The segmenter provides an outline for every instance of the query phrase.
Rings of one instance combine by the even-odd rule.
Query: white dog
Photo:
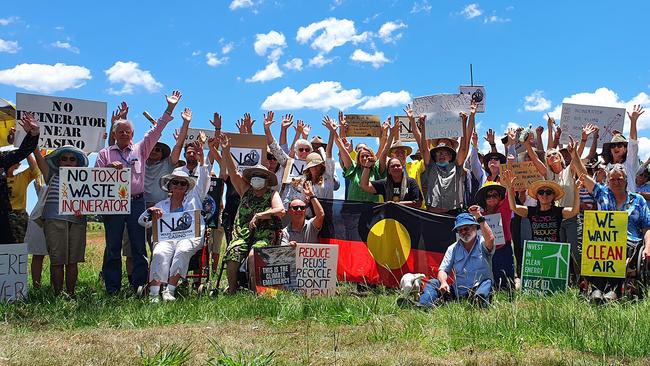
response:
[[[415,274],[407,273],[401,278],[400,283],[400,287],[403,297],[407,299],[412,298],[416,300],[419,300],[420,291],[425,275],[420,273]]]

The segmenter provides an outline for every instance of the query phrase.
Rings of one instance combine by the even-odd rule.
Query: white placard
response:
[[[26,242],[19,244],[6,244],[0,245],[0,302],[10,302],[27,298],[28,292],[27,274],[28,272],[28,251]]]
[[[580,140],[583,126],[589,123],[597,125],[599,129],[598,147],[602,147],[603,143],[610,142],[613,136],[612,131],[617,130],[622,133],[626,111],[624,108],[619,108],[563,103],[561,116],[560,120],[562,131],[560,142],[564,144],[569,143],[569,135],[578,141]],[[590,136],[585,145],[590,147],[593,140]]]
[[[502,223],[502,218],[500,213],[495,213],[497,214],[492,214],[484,216],[488,225],[491,229],[495,238],[494,244],[498,246],[503,245],[507,242],[505,240],[504,229]]]
[[[426,139],[443,138],[452,138],[462,136],[462,128],[459,113],[464,111],[468,114],[472,98],[468,95],[462,94],[440,94],[428,96],[413,98],[413,110],[415,116],[426,115]]]
[[[243,173],[244,170],[248,168],[262,163],[262,149],[260,148],[231,147],[230,151],[239,172]]]
[[[331,296],[336,294],[337,276],[338,245],[316,244],[297,244],[296,249],[296,270],[297,286],[299,291],[308,296],[325,295]]]
[[[477,105],[477,113],[481,113],[485,112],[485,105],[486,101],[485,86],[459,86],[459,93],[462,94],[468,95],[471,97],[471,101],[475,102]]]
[[[24,112],[32,112],[36,120],[40,122],[40,130],[39,147],[45,149],[55,149],[64,145],[73,145],[87,153],[97,152],[103,148],[105,144],[107,104],[102,102],[50,96],[16,93],[17,120],[20,120]],[[19,146],[25,136],[24,130],[17,128],[14,146]]]
[[[416,142],[414,135],[411,129],[409,120],[407,116],[394,116],[394,123],[400,123],[399,134],[399,139],[403,142]]]
[[[120,169],[93,167],[72,167],[59,169],[60,178],[59,187],[59,215],[72,215],[78,212],[82,214],[129,214],[131,199],[131,172],[129,168]]]
[[[294,178],[298,178],[302,176],[305,165],[306,166],[307,162],[303,160],[298,160],[289,158],[285,169],[283,179],[283,183],[291,183]]]
[[[195,211],[176,212],[163,214],[162,217],[154,222],[153,238],[154,242],[169,241],[176,241],[195,238],[201,236],[200,227],[200,210],[193,210]]]
[[[207,140],[214,137],[214,130],[204,129],[200,129],[188,128],[188,131],[185,140],[185,144],[190,143],[197,141],[199,136],[200,132],[203,132],[206,136]],[[207,143],[203,144],[204,149],[209,149],[209,147]]]

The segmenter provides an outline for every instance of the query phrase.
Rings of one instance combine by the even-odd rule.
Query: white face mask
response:
[[[259,190],[265,187],[266,183],[266,179],[265,178],[257,177],[253,177],[250,179],[250,183],[253,189],[258,190]]]

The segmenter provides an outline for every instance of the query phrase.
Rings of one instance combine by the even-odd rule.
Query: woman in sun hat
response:
[[[155,241],[152,255],[149,278],[149,293],[151,301],[155,303],[159,301],[159,297],[161,285],[166,284],[162,297],[163,301],[173,301],[176,287],[181,278],[186,278],[190,258],[202,247],[203,235],[191,239]],[[171,173],[160,178],[159,183],[161,189],[168,193],[169,197],[157,203],[152,207],[143,212],[138,221],[143,226],[149,229],[154,221],[160,219],[165,213],[183,212],[189,221],[195,218],[193,211],[202,209],[202,204],[193,193],[197,181],[181,168],[177,168]],[[204,232],[205,224],[202,216],[200,216],[200,233]]]
[[[631,113],[627,112],[630,122],[630,139],[628,141],[623,134],[618,131],[613,131],[613,137],[609,143],[604,143],[601,154],[608,169],[614,164],[624,164],[626,171],[630,174],[635,173],[639,166],[639,161],[638,154],[639,144],[637,138],[637,120],[645,111],[641,105],[634,105]],[[634,179],[630,179],[628,182],[630,192],[636,192],[636,184]]]

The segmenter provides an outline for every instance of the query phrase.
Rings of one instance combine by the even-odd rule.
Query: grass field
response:
[[[28,302],[0,306],[0,364],[21,365],[136,365],[391,365],[565,365],[650,365],[650,302],[624,303],[601,307],[590,306],[573,291],[546,298],[536,298],[516,294],[511,300],[504,294],[498,294],[491,309],[478,310],[464,303],[455,303],[429,311],[399,308],[395,304],[396,294],[385,290],[366,297],[353,296],[350,285],[340,284],[341,295],[335,297],[307,299],[291,293],[267,298],[243,292],[235,296],[199,297],[181,290],[179,300],[174,303],[152,304],[128,295],[107,298],[97,277],[103,248],[103,233],[88,232],[87,262],[81,266],[77,298],[54,297],[49,286],[31,293]],[[44,283],[50,282],[45,269]]]

